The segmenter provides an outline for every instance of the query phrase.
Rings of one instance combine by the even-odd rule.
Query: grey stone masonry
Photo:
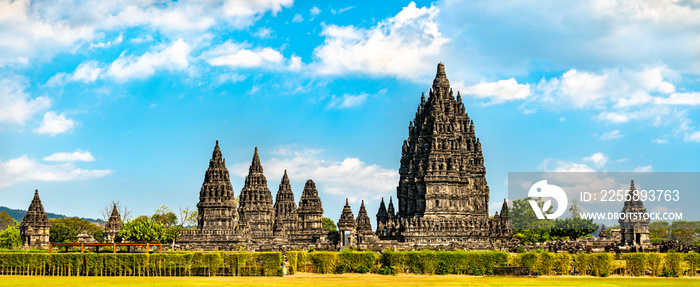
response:
[[[38,194],[38,190],[35,190],[35,194],[21,223],[20,224],[20,236],[24,248],[48,249],[49,246],[50,230],[51,225]]]
[[[240,195],[240,204],[239,208],[240,222],[248,226],[252,239],[257,241],[272,239],[273,235],[274,213],[272,195],[268,187],[266,179],[263,173],[263,168],[260,161],[257,146],[255,151],[248,175],[245,179],[245,184]]]
[[[212,156],[209,162],[209,166],[205,174],[205,178],[199,193],[198,214],[197,230],[210,230],[233,229],[236,225],[236,208],[234,200],[235,196],[228,171],[217,140]]]
[[[285,171],[279,187],[274,206],[275,213],[274,232],[275,237],[282,238],[288,238],[297,231],[299,220],[297,212],[297,208],[286,169]]]

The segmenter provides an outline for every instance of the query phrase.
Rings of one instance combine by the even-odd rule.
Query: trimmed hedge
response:
[[[49,253],[0,253],[0,275],[35,275],[58,276],[217,276],[281,276],[282,270],[282,258],[280,252],[264,252],[258,253],[236,252],[167,252],[150,254],[144,253]]]
[[[387,270],[386,274],[392,274],[408,272],[416,274],[468,274],[475,275],[492,274],[492,267],[504,266],[508,263],[509,253],[498,251],[406,251],[400,252],[386,251],[381,254],[380,261],[382,266],[382,270]]]

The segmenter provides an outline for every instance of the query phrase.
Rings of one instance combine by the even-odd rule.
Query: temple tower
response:
[[[313,180],[309,179],[306,183],[299,203],[298,213],[300,221],[300,228],[306,231],[320,234],[323,233],[322,228],[322,220],[323,212],[322,204]]]
[[[381,200],[379,209],[377,214],[376,215],[376,219],[378,224],[381,223],[386,223],[389,219],[389,214],[387,211],[383,198]]]
[[[390,220],[394,218],[395,218],[396,214],[395,213],[395,209],[392,201],[392,197],[390,197],[390,200],[388,206],[388,217]]]
[[[49,247],[50,229],[50,223],[46,213],[45,212],[38,194],[38,190],[36,190],[32,201],[28,208],[28,210],[20,224],[20,234],[22,243],[25,248],[47,249]]]
[[[359,244],[365,243],[369,243],[373,242],[377,240],[377,238],[372,229],[371,223],[364,204],[364,200],[363,200],[356,220],[356,224],[357,240]]]
[[[237,212],[234,200],[235,196],[230,180],[229,174],[217,140],[202,186],[200,190],[199,203],[197,204],[198,212],[198,230],[210,230],[233,229],[236,227]]]
[[[271,239],[273,236],[274,212],[272,195],[268,187],[259,158],[257,147],[256,147],[248,175],[245,180],[245,184],[240,195],[240,204],[239,208],[240,222],[247,225],[250,230],[251,236],[253,240],[267,239]]]
[[[629,215],[623,219],[619,219],[621,238],[621,245],[645,245],[650,243],[649,234],[650,233],[649,228],[650,220],[647,216],[646,220],[643,216],[647,211],[643,204],[639,196],[633,196],[637,189],[636,188],[632,179],[630,189],[630,196],[629,200],[625,201],[622,211],[622,213]]]
[[[349,245],[353,243],[353,239],[356,227],[356,222],[353,215],[352,211],[347,199],[346,197],[346,202],[339,220],[337,226],[340,233],[341,239],[341,245],[345,246]]]
[[[476,217],[488,218],[489,189],[485,177],[485,169],[480,140],[475,136],[474,123],[467,114],[459,91],[455,99],[445,72],[444,64],[439,63],[434,81],[427,100],[422,96],[413,121],[409,123],[408,138],[403,143],[400,167],[400,180],[396,191],[399,203],[398,218],[457,219],[463,220]]]
[[[117,234],[119,230],[123,227],[123,223],[121,217],[117,208],[117,204],[115,202],[110,216],[107,222],[104,227],[104,238],[106,243],[114,243],[117,239]]]
[[[279,237],[286,238],[295,232],[298,226],[298,218],[297,209],[290,183],[286,169],[285,171],[276,196],[274,207],[275,212],[274,231],[274,236]]]

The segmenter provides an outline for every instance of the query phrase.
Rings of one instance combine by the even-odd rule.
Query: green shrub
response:
[[[690,252],[690,253],[685,254],[685,261],[689,269],[690,276],[696,276],[698,268],[699,268],[700,264],[700,254],[694,252]]]
[[[647,254],[643,253],[629,253],[631,254],[626,254],[622,257],[625,261],[626,267],[630,274],[636,276],[642,276],[646,274],[648,263],[647,258]]]
[[[678,277],[682,275],[683,271],[683,258],[682,254],[673,252],[665,255],[663,276],[668,277]]]
[[[647,254],[647,259],[648,265],[651,270],[651,275],[654,276],[659,276],[662,274],[662,270],[663,254],[655,253],[649,253],[651,254]]]
[[[325,274],[330,274],[336,272],[336,268],[338,261],[338,252],[311,252],[307,254],[308,260],[312,263],[315,269],[316,273]]]
[[[337,254],[336,273],[366,273],[376,268],[377,264],[377,257],[376,253],[370,251],[362,252],[343,251]]]
[[[572,265],[572,257],[570,254],[566,253],[557,253],[556,256],[554,264],[554,268],[557,273],[561,275],[567,275],[570,273]]]
[[[508,262],[509,254],[505,252],[495,251],[405,251],[401,252],[391,251],[386,251],[381,254],[379,262],[386,272],[386,268],[392,268],[392,274],[399,273],[403,273],[407,268],[409,272],[416,274],[469,274],[476,275],[491,274],[494,266],[505,266]]]
[[[237,276],[250,275],[261,276],[276,276],[280,274],[281,257],[280,253],[274,252],[254,253],[238,252],[167,252],[150,254],[142,253],[56,253],[49,254],[44,252],[0,252],[0,274],[13,274],[57,276],[187,276],[191,275],[208,276],[222,275]]]

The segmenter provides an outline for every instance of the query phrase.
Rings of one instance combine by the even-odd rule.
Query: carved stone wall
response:
[[[35,194],[21,223],[20,224],[20,234],[22,243],[25,248],[48,249],[49,245],[50,229],[50,223],[38,194],[38,190],[35,190]]]

